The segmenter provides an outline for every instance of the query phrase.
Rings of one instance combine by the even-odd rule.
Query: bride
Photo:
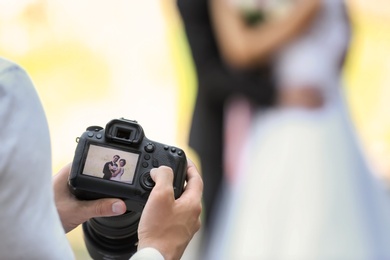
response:
[[[120,159],[118,163],[119,163],[119,166],[117,168],[113,169],[112,176],[110,179],[110,180],[121,181],[121,178],[124,173],[124,167],[126,164],[126,160],[124,159]]]
[[[374,177],[366,162],[349,116],[340,81],[342,66],[349,41],[349,27],[343,0],[292,0],[282,11],[260,9],[257,16],[260,22],[250,26],[245,24],[240,8],[226,0],[211,0],[212,17],[221,51],[231,67],[256,66],[259,62],[272,61],[279,92],[278,105],[267,111],[256,111],[252,118],[250,132],[240,153],[235,159],[234,177],[227,186],[220,202],[219,214],[214,222],[215,227],[206,255],[206,259],[390,259],[390,219],[389,202],[383,187]],[[270,0],[257,3],[277,2],[282,1]],[[231,156],[228,163],[232,164]]]

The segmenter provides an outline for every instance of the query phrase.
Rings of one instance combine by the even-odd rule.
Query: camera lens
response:
[[[137,245],[138,239],[137,230],[141,213],[129,211],[124,214],[119,216],[109,217],[93,218],[84,223],[83,226],[84,238],[87,249],[91,257],[96,260],[111,259],[116,259],[120,260],[125,259],[129,259],[137,250]]]

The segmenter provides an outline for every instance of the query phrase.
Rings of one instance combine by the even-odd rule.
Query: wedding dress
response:
[[[210,245],[206,254],[206,259],[317,259],[355,259],[390,259],[390,206],[384,186],[377,180],[366,162],[349,115],[340,81],[340,61],[349,40],[348,28],[345,22],[344,3],[340,0],[323,0],[321,11],[308,31],[281,51],[275,61],[275,70],[280,87],[296,87],[309,84],[320,89],[325,99],[324,105],[318,109],[313,109],[280,107],[258,112],[255,116],[249,137],[242,156],[236,183],[226,188],[221,200],[219,215],[214,223],[216,231],[212,235]]]

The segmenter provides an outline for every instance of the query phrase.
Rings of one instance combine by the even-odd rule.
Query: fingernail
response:
[[[124,209],[123,203],[119,202],[115,202],[114,204],[113,202],[112,209],[113,213],[117,214],[120,215],[118,214],[123,214],[125,211],[125,207]]]

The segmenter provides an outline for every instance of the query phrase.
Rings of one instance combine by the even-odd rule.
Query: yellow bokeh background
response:
[[[195,154],[187,147],[188,132],[196,90],[196,79],[181,22],[173,1],[144,0],[135,2],[123,0],[111,1],[0,0],[0,56],[15,61],[25,68],[33,80],[45,109],[51,133],[52,147],[53,173],[72,160],[76,144],[75,139],[90,125],[104,126],[111,119],[121,117],[137,120],[144,128],[147,138],[183,147],[196,162]],[[390,2],[386,0],[348,0],[353,25],[353,37],[344,75],[344,80],[348,103],[365,151],[378,177],[390,181],[390,25]],[[78,259],[90,259],[85,249],[80,228],[67,234]]]

